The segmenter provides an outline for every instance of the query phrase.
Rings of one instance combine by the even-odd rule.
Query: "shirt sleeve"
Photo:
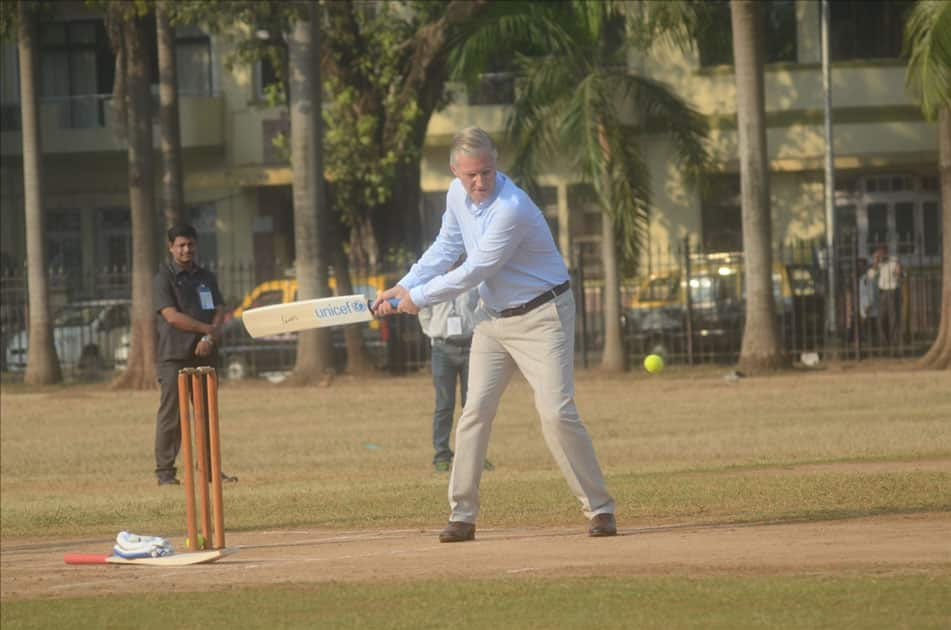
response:
[[[409,271],[398,283],[405,288],[411,290],[444,272],[466,251],[460,228],[455,216],[451,210],[447,209],[443,215],[440,230],[436,239]]]
[[[159,271],[155,276],[153,280],[153,289],[154,307],[157,313],[160,313],[164,308],[171,307],[178,309],[178,305],[175,298],[168,273],[164,271]]]
[[[476,248],[470,252],[462,265],[447,273],[433,277],[421,285],[411,289],[410,294],[413,301],[417,306],[424,306],[436,302],[448,300],[461,293],[476,286],[491,276],[511,258],[526,235],[529,225],[528,221],[523,221],[517,205],[503,205],[491,219]]]

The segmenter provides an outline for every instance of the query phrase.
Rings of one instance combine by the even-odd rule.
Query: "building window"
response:
[[[103,96],[112,93],[115,69],[115,58],[110,47],[102,20],[84,20],[67,22],[51,22],[42,25],[40,37],[41,44],[40,65],[40,94],[44,102],[52,102],[59,105],[61,127],[68,128],[102,127],[105,123],[104,100]]]
[[[259,99],[267,101],[276,100],[280,97],[283,97],[283,86],[281,82],[279,74],[272,59],[269,55],[264,55],[258,62],[256,67],[255,96]]]
[[[830,3],[830,57],[832,61],[881,58],[899,58],[901,54],[904,24],[907,13],[914,4],[913,0],[891,0],[887,1],[875,0],[837,0]]]
[[[96,219],[96,236],[97,240],[96,255],[96,270],[102,272],[112,272],[127,271],[131,269],[131,254],[132,248],[131,219],[129,209],[124,207],[98,209]]]
[[[694,35],[699,53],[701,67],[733,64],[732,33],[729,0],[708,0],[697,5],[698,21]],[[797,26],[794,0],[768,0],[764,8],[766,51],[766,63],[792,62],[797,62]]]
[[[46,211],[45,223],[47,258],[49,267],[56,272],[61,273],[77,274],[81,272],[82,266],[81,223],[81,215],[78,209],[52,209]]]
[[[0,94],[0,131],[15,131],[21,129],[20,110],[18,54],[16,48],[12,46],[4,46],[0,56]]]
[[[942,223],[939,211],[939,205],[937,201],[930,201],[922,203],[923,211],[923,253],[927,256],[940,256],[942,244]]]
[[[194,226],[198,234],[198,253],[203,265],[217,262],[218,255],[217,244],[216,215],[216,206],[212,203],[208,203],[189,207],[186,211],[187,221]]]
[[[176,31],[176,65],[178,89],[180,95],[199,96],[208,96],[213,93],[212,72],[212,58],[210,38],[195,26],[177,26]]]
[[[720,176],[711,176],[704,188],[701,198],[702,245],[705,252],[731,252],[742,251],[742,217],[739,175],[722,175]]]
[[[262,162],[266,164],[286,164],[290,158],[290,121],[286,110],[282,110],[278,118],[262,120]]]

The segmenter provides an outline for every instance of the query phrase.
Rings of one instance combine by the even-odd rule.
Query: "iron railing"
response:
[[[906,252],[899,255],[904,274],[897,296],[895,329],[886,331],[880,326],[878,298],[867,291],[868,256],[858,251],[854,239],[844,238],[838,244],[834,331],[828,320],[827,258],[818,243],[799,242],[782,246],[775,251],[773,273],[777,329],[786,352],[795,360],[806,354],[853,360],[881,356],[916,356],[924,353],[936,337],[941,307],[941,262]],[[745,321],[745,266],[741,253],[702,252],[684,242],[677,250],[652,251],[637,274],[624,277],[621,288],[621,324],[630,364],[637,365],[645,354],[662,353],[668,363],[732,363],[738,359]],[[580,367],[598,364],[604,337],[604,285],[599,251],[588,244],[573,251],[572,283],[578,309],[575,349]],[[430,347],[414,317],[400,316],[363,326],[361,336],[367,354],[378,368],[396,374],[427,367]],[[130,300],[130,271],[116,268],[83,272],[73,269],[51,269],[48,273],[51,309],[55,315],[74,304],[91,300]],[[221,351],[225,369],[237,377],[291,369],[296,357],[296,339],[292,336],[262,340],[249,339],[241,326],[227,328]],[[22,372],[25,349],[28,318],[26,277],[22,267],[7,265],[0,273],[0,340],[2,344],[2,369],[15,375]],[[266,282],[288,278],[286,262],[211,263],[229,308],[238,307]],[[128,349],[128,334],[116,336],[114,327],[124,325],[113,316],[113,328],[89,328],[73,334],[83,346],[78,356],[95,359],[94,368],[121,369]],[[351,271],[354,290],[371,296],[400,277],[401,269]],[[346,346],[342,329],[331,331],[338,370],[347,367]],[[88,370],[89,360],[62,365],[68,376]],[[276,299],[295,299],[291,293]],[[899,247],[899,253],[915,249]]]

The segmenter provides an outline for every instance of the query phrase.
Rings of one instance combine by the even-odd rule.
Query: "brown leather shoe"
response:
[[[616,522],[613,514],[609,513],[601,513],[594,516],[590,521],[590,526],[587,534],[592,537],[598,537],[613,536],[617,534]]]
[[[449,521],[447,527],[442,530],[439,535],[439,540],[441,543],[462,542],[475,539],[475,524],[456,521]]]

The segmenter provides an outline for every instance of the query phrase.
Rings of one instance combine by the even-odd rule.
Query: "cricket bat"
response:
[[[64,555],[64,561],[68,564],[80,565],[85,564],[122,564],[151,566],[174,567],[215,562],[221,558],[236,552],[236,548],[223,549],[175,554],[165,556],[128,559],[120,556],[105,554],[84,554],[76,553]]]
[[[375,318],[370,306],[371,302],[362,294],[349,295],[297,301],[248,309],[241,316],[245,328],[252,337],[256,338],[317,328],[370,321]],[[398,300],[391,299],[391,304],[397,306]]]

